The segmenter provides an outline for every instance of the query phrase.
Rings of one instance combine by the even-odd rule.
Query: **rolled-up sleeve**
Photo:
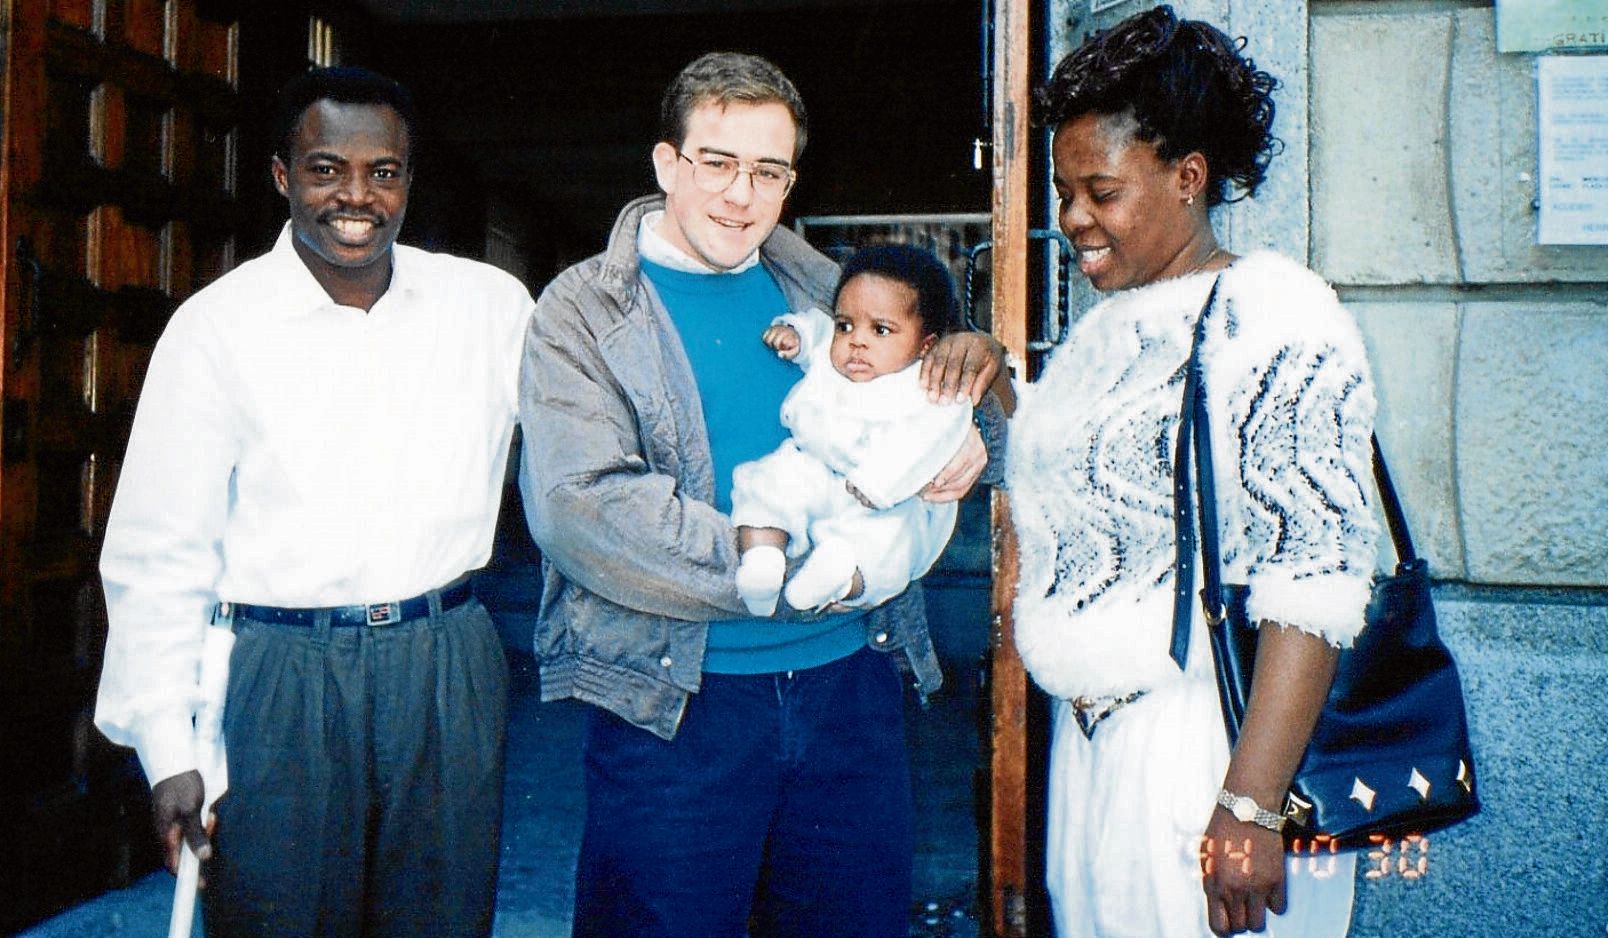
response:
[[[1008,436],[1008,419],[997,396],[990,389],[974,409],[973,418],[986,449],[988,462],[978,480],[978,484],[1003,485],[1007,466]]]
[[[1346,317],[1333,334],[1324,335],[1321,319],[1310,338],[1279,349],[1230,395],[1229,422],[1214,419],[1214,436],[1232,444],[1216,454],[1217,478],[1238,480],[1238,496],[1224,505],[1224,563],[1242,570],[1249,590],[1248,611],[1254,621],[1273,621],[1320,635],[1332,644],[1347,646],[1362,629],[1375,566],[1378,528],[1372,509],[1372,435],[1376,400],[1361,344],[1343,311],[1335,308],[1333,318]],[[1229,496],[1219,483],[1219,501]]]

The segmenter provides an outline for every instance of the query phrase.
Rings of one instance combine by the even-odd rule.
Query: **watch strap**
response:
[[[1251,823],[1276,832],[1282,831],[1287,819],[1282,815],[1264,809],[1250,796],[1236,794],[1224,788],[1220,790],[1217,796],[1217,803],[1232,813],[1239,820]]]

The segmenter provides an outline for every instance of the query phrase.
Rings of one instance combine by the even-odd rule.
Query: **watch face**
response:
[[[1257,809],[1253,800],[1242,796],[1236,799],[1232,811],[1233,815],[1241,822],[1250,822],[1255,816]]]

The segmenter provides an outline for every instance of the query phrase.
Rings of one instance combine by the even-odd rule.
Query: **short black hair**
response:
[[[1271,133],[1275,110],[1272,94],[1279,82],[1242,53],[1246,39],[1232,40],[1211,24],[1196,20],[1178,20],[1170,6],[1164,4],[1126,18],[1111,29],[1095,34],[1060,62],[1047,84],[1037,92],[1038,123],[1053,128],[1086,115],[1132,115],[1138,125],[1134,136],[1155,145],[1158,157],[1169,162],[1195,151],[1204,155],[1208,166],[1207,205],[1228,201],[1228,182],[1236,184],[1242,198],[1253,196],[1281,144]]]
[[[917,294],[916,308],[926,335],[942,336],[956,329],[960,320],[953,280],[947,267],[930,251],[903,243],[882,243],[861,248],[844,262],[833,300],[834,308],[845,285],[856,276],[869,273],[907,285]]]
[[[359,67],[311,68],[288,81],[278,93],[274,128],[274,155],[288,162],[294,136],[305,111],[318,101],[326,100],[346,104],[385,105],[394,109],[403,121],[407,133],[408,159],[411,167],[418,145],[418,115],[412,96],[403,85],[381,74]]]

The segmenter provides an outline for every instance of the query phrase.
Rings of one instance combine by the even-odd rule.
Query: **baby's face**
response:
[[[834,334],[830,350],[830,360],[836,371],[854,382],[863,382],[902,370],[920,358],[930,344],[917,309],[917,295],[914,289],[901,282],[875,274],[858,274],[841,287],[834,317]]]

